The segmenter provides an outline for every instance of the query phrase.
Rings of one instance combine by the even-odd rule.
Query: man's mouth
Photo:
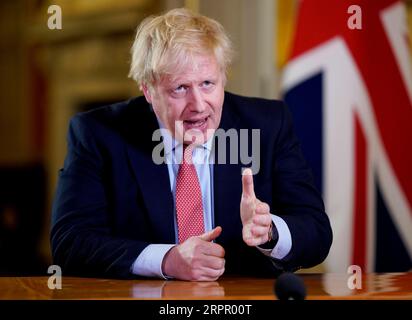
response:
[[[203,117],[205,118],[196,119],[184,120],[184,125],[186,130],[191,129],[200,129],[200,130],[204,128],[206,124],[209,117]]]

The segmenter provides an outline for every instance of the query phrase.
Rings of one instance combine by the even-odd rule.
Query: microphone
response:
[[[306,296],[306,288],[304,283],[302,279],[296,275],[289,272],[287,272],[280,275],[275,282],[274,291],[279,300],[304,300]]]

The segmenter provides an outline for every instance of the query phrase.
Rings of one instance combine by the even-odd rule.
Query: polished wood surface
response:
[[[274,283],[273,279],[225,277],[215,282],[196,282],[149,280],[121,280],[62,277],[62,289],[48,289],[48,277],[0,277],[0,300],[11,299],[17,300],[38,299],[46,300],[51,299],[194,299],[269,300],[276,299],[273,291]],[[405,299],[412,300],[412,273],[389,273],[385,274],[368,274],[362,276],[362,289],[348,289],[348,280],[351,275],[343,274],[301,274],[307,289],[307,299],[329,300],[336,299],[358,299],[362,300],[379,299]]]

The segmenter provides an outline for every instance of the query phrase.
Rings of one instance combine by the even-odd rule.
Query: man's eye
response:
[[[181,93],[185,92],[187,88],[186,87],[186,86],[181,85],[179,86],[174,89],[173,90],[174,93]]]
[[[202,85],[202,86],[207,88],[208,87],[212,86],[213,84],[214,83],[208,80],[207,80],[203,82]]]

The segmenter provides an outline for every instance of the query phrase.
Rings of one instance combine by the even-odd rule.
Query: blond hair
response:
[[[163,75],[171,74],[177,71],[191,63],[194,56],[199,55],[208,55],[213,54],[222,72],[226,73],[227,69],[231,62],[233,55],[232,45],[230,40],[221,24],[210,18],[196,14],[184,8],[174,9],[160,16],[152,16],[144,19],[137,29],[135,40],[131,50],[132,58],[129,76],[135,80],[141,87],[144,84],[152,84]]]

